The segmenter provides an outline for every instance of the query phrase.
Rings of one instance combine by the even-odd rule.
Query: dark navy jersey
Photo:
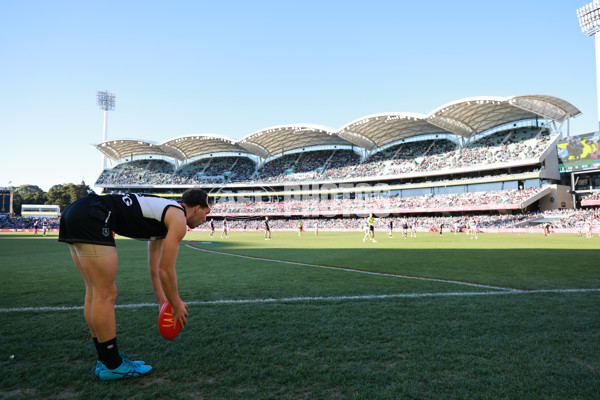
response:
[[[134,194],[110,194],[99,198],[107,206],[109,213],[106,220],[107,227],[116,233],[123,236],[136,239],[151,240],[163,239],[167,233],[167,228],[164,223],[165,214],[169,207],[176,207],[186,212],[181,204],[175,201],[152,196],[142,196]]]

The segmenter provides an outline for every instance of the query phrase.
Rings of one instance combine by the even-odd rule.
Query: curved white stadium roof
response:
[[[166,152],[162,147],[155,142],[147,141],[136,139],[116,139],[93,145],[107,157],[114,160],[122,159],[134,156],[140,156],[153,155],[168,156],[173,157],[170,153]]]
[[[182,136],[162,143],[161,147],[171,154],[175,158],[181,161],[195,157],[213,153],[223,153],[234,152],[248,154],[253,154],[235,142],[234,140],[221,135],[191,135],[187,136]]]
[[[264,159],[278,156],[290,151],[302,149],[307,147],[335,145],[356,146],[370,151],[402,139],[431,134],[450,134],[467,139],[496,127],[513,122],[540,118],[561,123],[565,120],[581,114],[580,110],[567,101],[552,96],[540,95],[527,95],[506,97],[475,97],[458,100],[444,105],[434,110],[427,115],[403,112],[374,114],[357,119],[336,130],[324,126],[311,124],[294,124],[277,126],[256,131],[237,141],[220,135],[191,135],[174,138],[160,144],[144,140],[130,139],[111,140],[95,145],[106,157],[117,160],[135,156],[155,155],[171,157],[180,161],[209,154],[235,152],[248,156],[257,156]]]
[[[374,149],[406,138],[428,134],[442,133],[447,134],[447,131],[429,123],[426,119],[426,115],[411,113],[384,113],[367,116],[356,120],[344,126],[337,132],[338,135],[353,143],[370,151]]]
[[[352,144],[337,135],[334,130],[323,126],[308,124],[296,124],[292,125],[285,125],[268,128],[255,132],[239,140],[239,144],[243,147],[253,152],[263,158],[273,157],[289,151],[296,150],[302,148],[321,145],[350,145]]]
[[[468,138],[503,124],[540,117],[561,122],[568,118],[573,117],[581,113],[577,108],[565,101],[552,96],[531,95],[527,96],[515,96],[503,98],[499,97],[474,97],[452,102],[442,106],[428,114],[427,121],[457,135]]]

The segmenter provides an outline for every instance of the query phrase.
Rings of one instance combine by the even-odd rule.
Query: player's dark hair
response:
[[[191,188],[186,190],[183,194],[181,198],[181,202],[186,205],[190,207],[194,207],[199,205],[203,208],[209,207],[212,202],[207,193],[201,189],[197,188]]]

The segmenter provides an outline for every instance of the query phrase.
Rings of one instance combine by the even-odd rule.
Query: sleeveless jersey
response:
[[[164,223],[164,219],[166,212],[169,207],[176,207],[186,212],[182,205],[175,201],[152,196],[142,196],[135,194],[110,194],[99,198],[106,206],[110,212],[105,222],[110,229],[116,233],[123,236],[135,239],[150,240],[156,240],[163,239],[167,233],[167,228]]]

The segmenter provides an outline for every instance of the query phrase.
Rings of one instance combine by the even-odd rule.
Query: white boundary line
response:
[[[438,297],[455,297],[478,296],[521,294],[527,295],[532,294],[555,293],[560,294],[600,292],[600,288],[593,289],[560,289],[538,290],[521,290],[499,291],[471,292],[424,293],[391,294],[387,295],[338,296],[320,297],[301,297],[279,298],[253,299],[238,299],[203,301],[191,301],[185,302],[189,305],[225,305],[248,304],[280,303],[326,301],[363,300],[392,299]],[[0,308],[0,313],[21,312],[65,311],[82,310],[84,306],[74,306],[70,307],[60,306],[54,307],[33,307],[11,308]],[[115,308],[124,309],[133,309],[149,307],[159,308],[157,303],[141,303],[139,304],[130,304],[116,305]]]
[[[207,252],[216,254],[255,260],[288,264],[335,270],[373,275],[384,276],[406,279],[411,279],[446,283],[448,283],[491,289],[506,291],[514,291],[519,289],[475,283],[436,278],[432,278],[379,272],[362,270],[350,268],[322,265],[291,261],[249,256],[232,253],[223,252],[195,247],[188,243],[186,246],[194,250]]]

